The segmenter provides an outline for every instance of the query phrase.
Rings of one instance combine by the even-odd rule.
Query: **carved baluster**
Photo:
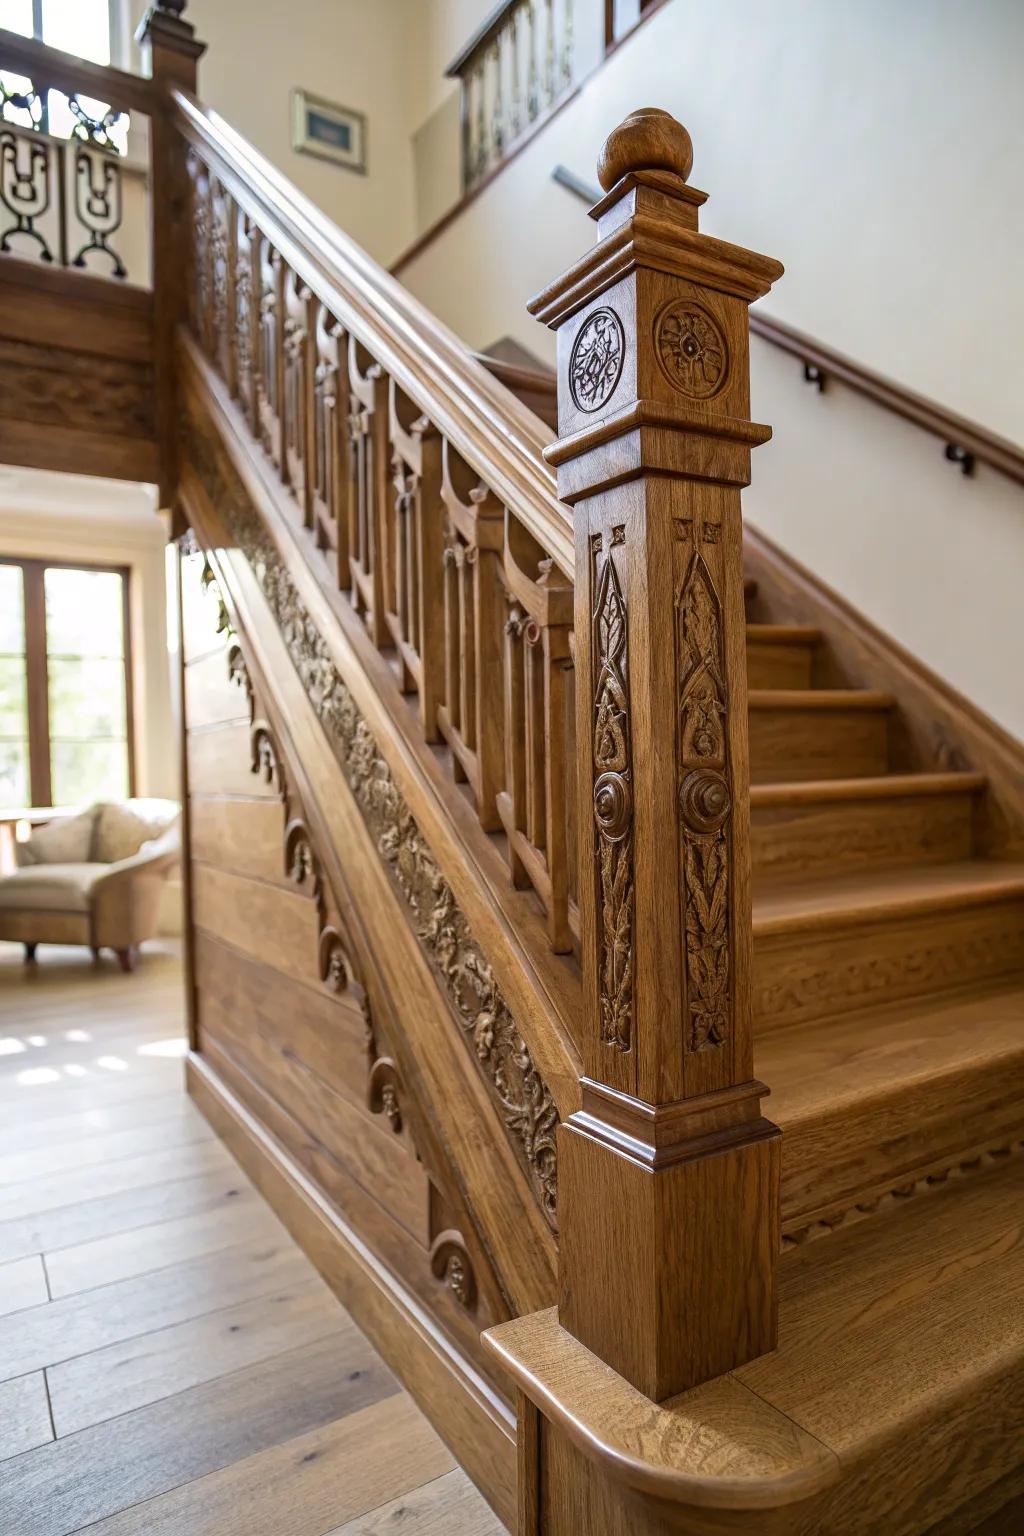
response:
[[[523,632],[529,618],[510,593],[508,617],[505,624],[504,702],[505,716],[505,787],[498,799],[499,812],[506,829],[511,879],[517,888],[524,888],[529,882],[520,850],[520,838],[526,834],[526,751],[522,724],[525,713],[525,689]]]
[[[438,596],[437,582],[444,565],[444,508],[441,497],[442,445],[439,433],[392,382],[389,402],[391,443],[394,455],[398,516],[395,530],[398,567],[396,573],[397,612],[389,615],[389,625],[403,664],[419,694],[424,735],[428,741],[440,740],[437,716],[445,685],[445,625],[443,599]]]
[[[531,303],[531,311],[558,331],[559,441],[548,452],[576,527],[576,663],[579,802],[581,957],[585,989],[583,1105],[559,1133],[560,1322],[644,1393],[661,1400],[774,1347],[775,1270],[779,1244],[779,1136],[760,1111],[765,1088],[752,1075],[747,714],[739,491],[749,480],[750,449],[770,434],[749,421],[748,307],[782,272],[774,261],[697,234],[697,211],[705,196],[685,185],[693,153],[685,130],[664,112],[635,113],[607,140],[598,171],[607,195],[595,206],[599,246]],[[645,233],[657,223],[656,253]]]
[[[486,59],[482,57],[473,73],[477,83],[476,150],[473,171],[473,180],[478,179],[484,175],[490,163],[490,150],[488,140],[486,97]]]
[[[550,105],[554,100],[556,89],[556,46],[554,0],[545,0],[546,18],[544,66],[544,92],[546,104]]]
[[[500,31],[495,38],[491,53],[493,68],[494,88],[491,119],[492,123],[491,138],[494,162],[500,160],[505,142],[503,71],[502,40],[503,35]]]
[[[438,710],[439,729],[451,748],[459,775],[464,774],[472,784],[480,823],[490,831],[501,826],[496,803],[504,767],[503,716],[494,706],[502,686],[505,603],[500,561],[504,514],[501,505],[446,441],[442,461],[442,498],[448,514],[448,542],[445,620],[446,675],[445,700]]]
[[[234,282],[235,264],[233,246],[236,230],[236,222],[233,200],[217,178],[211,178],[211,354],[216,365],[229,388],[234,392]]]
[[[276,467],[283,472],[284,465],[282,431],[284,360],[281,342],[281,327],[284,304],[284,265],[280,255],[265,239],[260,244],[259,342],[256,386],[259,432],[262,446]]]
[[[348,589],[352,583],[349,557],[347,501],[349,486],[348,454],[347,365],[347,342],[341,325],[323,305],[317,304],[315,331],[316,342],[313,369],[312,475],[311,505],[318,548],[333,550],[336,563],[336,577],[339,588]]]
[[[561,60],[561,84],[563,89],[567,89],[572,81],[574,69],[573,53],[574,47],[573,0],[563,0],[563,18]]]
[[[236,208],[235,217],[236,226],[234,245],[234,340],[232,349],[234,361],[234,390],[253,435],[258,435],[257,361],[259,317],[258,306],[261,234],[249,216]]]
[[[523,869],[545,904],[552,947],[561,953],[572,948],[568,908],[569,871],[567,849],[567,766],[569,762],[566,723],[566,673],[573,608],[573,589],[565,577],[554,572],[551,560],[511,513],[505,515],[504,577],[514,609],[506,628],[506,779],[497,805],[508,836],[513,878],[518,884]]]
[[[293,493],[306,527],[314,527],[310,478],[313,384],[313,359],[310,337],[315,326],[315,300],[309,289],[293,271],[286,269],[284,285],[284,320],[282,332],[283,372],[283,477]]]
[[[522,6],[518,5],[512,9],[509,19],[510,98],[509,109],[509,142],[514,142],[522,128],[523,116],[523,107],[520,54],[520,23]]]
[[[192,279],[190,295],[190,324],[192,332],[203,349],[208,353],[211,349],[211,296],[212,286],[211,263],[211,193],[209,173],[204,163],[194,151],[189,151],[187,167],[192,189]]]
[[[349,425],[351,436],[349,506],[349,552],[353,602],[363,617],[374,644],[384,646],[388,637],[385,609],[386,533],[390,495],[389,452],[388,382],[381,368],[353,337],[350,338],[348,367],[351,402]]]
[[[528,24],[527,53],[528,62],[527,77],[527,108],[528,120],[532,122],[536,117],[540,109],[540,81],[537,58],[538,48],[537,43],[536,0],[528,0],[527,10]]]

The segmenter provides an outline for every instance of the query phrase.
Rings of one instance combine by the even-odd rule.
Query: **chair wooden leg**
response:
[[[135,970],[135,954],[132,948],[118,949],[116,953],[122,972],[129,973]]]
[[[24,945],[26,963],[32,962],[36,959],[37,942],[26,942]]]
[[[90,948],[92,957],[94,962],[99,962],[101,953],[99,946],[93,945]]]

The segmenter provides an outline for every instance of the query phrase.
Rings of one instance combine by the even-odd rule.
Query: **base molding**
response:
[[[186,1089],[214,1130],[419,1406],[502,1521],[512,1530],[516,1523],[516,1432],[514,1415],[470,1362],[455,1349],[420,1303],[381,1262],[360,1237],[198,1053],[190,1052],[186,1060]]]

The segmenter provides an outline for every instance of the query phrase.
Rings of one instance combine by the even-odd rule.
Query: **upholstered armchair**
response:
[[[96,958],[104,947],[114,950],[123,970],[132,971],[138,946],[156,934],[163,882],[180,859],[178,805],[168,801],[129,801],[122,804],[96,805],[80,815],[51,823],[17,846],[19,867],[0,882],[0,938],[24,943],[27,960],[34,960],[39,943],[88,945]]]

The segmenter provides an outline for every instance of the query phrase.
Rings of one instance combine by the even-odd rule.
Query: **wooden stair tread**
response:
[[[895,869],[867,873],[857,872],[836,877],[755,885],[753,905],[755,937],[835,924],[869,923],[914,912],[926,912],[1024,897],[1024,863],[977,860]]]
[[[1012,1159],[970,1179],[949,1182],[928,1195],[789,1252],[780,1265],[779,1348],[718,1380],[657,1405],[636,1391],[558,1326],[555,1309],[498,1326],[485,1336],[491,1348],[580,1449],[632,1485],[699,1509],[768,1510],[810,1499],[793,1530],[918,1532],[1015,1466],[1020,1451],[1012,1396],[1024,1381],[1024,1159]],[[902,1468],[897,1511],[890,1471],[896,1455]],[[571,1416],[560,1407],[571,1399]]]
[[[783,1220],[791,1232],[927,1177],[944,1176],[985,1151],[1001,1151],[1024,1137],[1024,984],[972,990],[970,997],[894,1003],[766,1033],[755,1043],[755,1072],[772,1086],[767,1112],[783,1129]]]
[[[790,782],[782,781],[750,786],[750,800],[752,807],[759,807],[876,798],[880,799],[979,792],[986,787],[985,774],[966,771],[897,773],[849,778]]]
[[[751,689],[748,694],[749,709],[802,709],[820,711],[849,710],[876,710],[889,709],[895,706],[896,699],[890,692],[870,689],[783,688],[779,689]]]
[[[746,628],[747,643],[769,643],[773,645],[808,645],[817,644],[821,639],[821,630],[814,626],[792,624],[756,623],[747,623]]]

